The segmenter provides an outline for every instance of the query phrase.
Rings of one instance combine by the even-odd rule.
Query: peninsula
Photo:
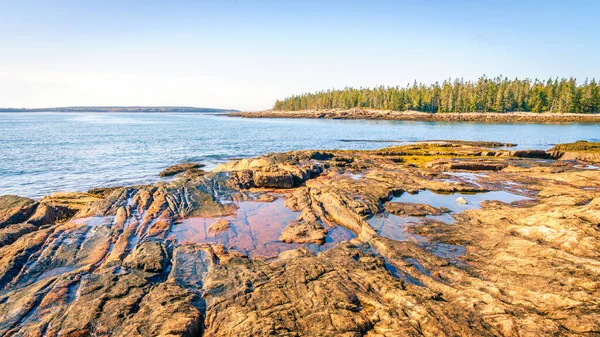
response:
[[[600,123],[600,114],[554,113],[507,112],[507,113],[486,112],[452,113],[432,113],[413,111],[402,111],[384,110],[360,108],[352,108],[350,109],[323,109],[291,111],[269,110],[254,112],[232,112],[227,115],[231,117],[256,118],[295,118],[324,119],[351,119],[376,120],[432,121],[451,122],[485,122],[508,123]]]
[[[595,80],[585,80],[581,85],[574,79],[549,79],[545,81],[526,79],[509,79],[501,76],[491,79],[484,76],[475,81],[449,80],[429,85],[415,82],[405,87],[347,88],[339,90],[330,90],[291,96],[275,102],[272,110],[249,112],[232,113],[231,116],[254,118],[266,117],[273,118],[312,118],[410,120],[437,121],[512,122],[575,122],[600,123],[600,87]]]

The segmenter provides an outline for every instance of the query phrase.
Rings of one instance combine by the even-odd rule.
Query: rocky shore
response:
[[[600,335],[600,177],[595,154],[597,143],[575,143],[545,151],[528,151],[489,147],[490,143],[437,141],[365,151],[295,151],[233,161],[201,174],[180,174],[175,180],[151,185],[92,190],[87,193],[59,193],[37,200],[14,196],[0,196],[0,336],[502,336],[587,336]],[[178,167],[177,172],[198,167]]]
[[[501,113],[428,113],[412,111],[399,111],[385,110],[363,109],[354,108],[345,110],[341,109],[321,110],[283,111],[269,110],[254,112],[235,112],[227,115],[233,117],[256,118],[307,118],[314,119],[318,118],[333,119],[356,119],[379,120],[434,121],[457,122],[484,122],[507,123],[600,123],[600,114],[582,114],[566,113],[562,114],[554,113],[525,113],[521,112]]]

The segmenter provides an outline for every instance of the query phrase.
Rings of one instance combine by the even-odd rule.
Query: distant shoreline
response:
[[[495,122],[518,123],[600,123],[600,114],[550,113],[513,112],[507,113],[430,113],[410,111],[375,110],[373,109],[333,109],[329,110],[317,110],[283,111],[268,110],[255,112],[235,112],[227,114],[231,117],[254,118],[297,118],[320,119],[391,120],[416,121],[464,122]]]
[[[238,112],[238,110],[230,109],[209,108],[178,106],[83,106],[79,107],[65,107],[43,108],[0,108],[0,112],[21,112],[25,113],[40,112],[93,112],[108,113],[131,112],[153,113],[172,112],[184,112],[219,113]]]

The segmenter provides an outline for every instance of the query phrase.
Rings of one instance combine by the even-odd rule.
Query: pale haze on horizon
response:
[[[597,24],[600,20],[600,4],[596,1],[326,1],[279,2],[275,1],[146,2],[138,1],[0,1],[0,107],[28,107],[135,105],[171,105],[258,110],[271,108],[276,99],[300,93],[333,88],[407,85],[415,80],[427,83],[458,77],[473,81],[482,75],[528,78],[575,77],[581,81],[600,77],[600,36]]]

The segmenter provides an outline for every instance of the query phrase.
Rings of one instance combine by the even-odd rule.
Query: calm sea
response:
[[[163,168],[179,162],[196,161],[207,163],[209,167],[232,158],[254,156],[266,153],[303,149],[374,149],[398,143],[374,141],[411,141],[441,139],[485,140],[518,143],[520,148],[549,149],[553,144],[578,140],[600,141],[600,125],[586,124],[500,124],[336,120],[273,119],[242,119],[216,115],[183,113],[117,113],[105,114],[87,113],[83,114],[65,113],[0,113],[0,194],[14,194],[32,197],[40,197],[56,191],[84,191],[92,187],[147,183],[159,180],[157,175]]]

